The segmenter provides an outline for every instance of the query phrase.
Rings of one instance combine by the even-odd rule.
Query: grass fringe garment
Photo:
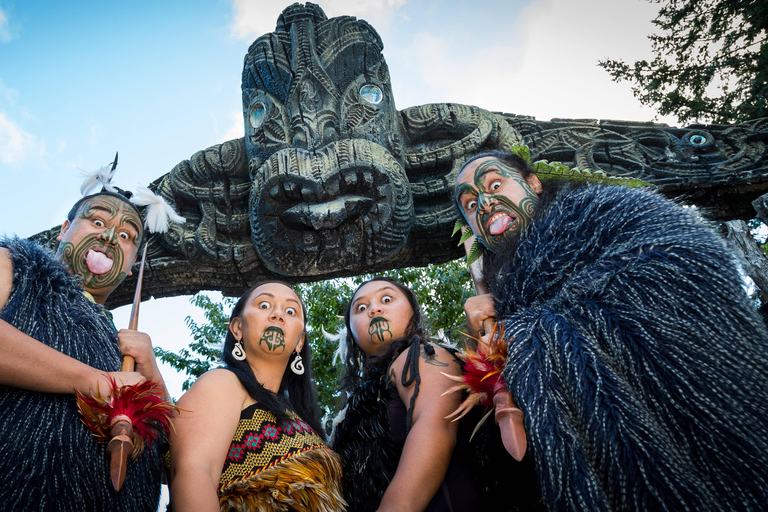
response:
[[[337,455],[328,448],[315,448],[294,455],[276,465],[243,479],[231,483],[220,490],[221,511],[234,512],[248,512],[252,511],[267,512],[333,512],[344,510],[344,502],[341,490],[341,465]]]

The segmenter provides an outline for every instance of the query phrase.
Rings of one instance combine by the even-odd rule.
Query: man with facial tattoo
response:
[[[533,456],[544,501],[549,510],[607,511],[672,510],[764,510],[768,499],[768,332],[744,292],[741,278],[723,241],[701,219],[650,190],[590,184],[558,185],[545,181],[546,173],[532,174],[530,163],[518,155],[496,152],[470,158],[458,174],[454,195],[461,214],[484,247],[483,270],[491,293],[470,299],[465,306],[470,330],[478,336],[484,320],[497,319],[508,344],[503,381],[523,413],[529,453]]]
[[[75,398],[75,391],[91,396],[110,390],[109,377],[124,385],[136,384],[147,378],[162,382],[153,354],[150,337],[135,331],[123,330],[118,334],[104,303],[109,295],[131,272],[143,235],[142,220],[136,208],[122,195],[105,191],[83,198],[75,204],[62,226],[56,254],[26,240],[7,238],[0,240],[0,510],[125,511],[155,511],[159,499],[161,468],[157,443],[129,463],[125,483],[119,492],[112,489],[107,452],[81,421]],[[138,372],[119,372],[123,354],[134,356]]]

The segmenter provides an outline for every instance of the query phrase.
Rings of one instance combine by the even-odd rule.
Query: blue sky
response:
[[[111,161],[116,150],[120,155],[115,184],[128,189],[151,182],[200,149],[243,135],[240,105],[240,77],[243,58],[252,40],[273,28],[278,15],[289,2],[230,0],[141,1],[127,2],[0,0],[0,233],[28,236],[60,224],[72,203],[79,197],[80,171],[95,169]],[[368,20],[382,35],[398,108],[433,102],[456,102],[476,105],[490,110],[529,115],[545,121],[554,117],[614,119],[652,121],[654,112],[639,106],[626,84],[615,85],[596,62],[603,57],[647,58],[655,6],[643,0],[477,0],[471,1],[341,0],[319,2],[329,16],[347,14]],[[145,302],[139,328],[150,333],[156,345],[174,349],[189,342],[184,316],[196,313],[186,297]],[[171,392],[178,397],[182,379],[168,375]],[[117,311],[118,324],[128,311]]]

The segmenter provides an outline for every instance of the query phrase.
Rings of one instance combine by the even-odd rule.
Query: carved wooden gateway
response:
[[[164,297],[215,289],[234,296],[261,278],[276,277],[294,283],[393,268],[445,262],[463,255],[451,233],[457,215],[452,202],[453,181],[462,162],[479,150],[526,143],[534,159],[558,160],[572,166],[604,170],[607,174],[638,177],[657,185],[662,192],[702,206],[707,215],[719,220],[755,217],[750,202],[768,190],[768,118],[731,126],[695,126],[674,129],[662,124],[583,120],[538,121],[533,118],[490,112],[473,106],[443,103],[396,110],[381,37],[367,22],[346,16],[328,19],[318,6],[294,4],[283,11],[273,32],[257,38],[246,55],[242,79],[245,137],[199,151],[152,185],[188,221],[149,243],[150,257],[144,280],[144,296]],[[110,307],[131,302],[133,287],[130,282],[111,294]]]

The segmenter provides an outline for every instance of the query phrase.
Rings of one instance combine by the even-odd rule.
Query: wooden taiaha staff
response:
[[[503,443],[507,451],[515,460],[519,461],[523,458],[527,448],[527,438],[524,426],[524,413],[519,409],[500,376],[498,381],[494,387],[493,403],[495,412],[495,421],[499,427]],[[481,337],[478,337],[477,352],[488,356],[490,352],[490,344],[482,340],[482,336],[488,336],[490,341],[490,337],[504,335],[497,328],[497,321],[489,317],[483,320]],[[482,257],[467,265],[475,288],[476,295],[488,294],[488,290],[482,275]],[[472,245],[476,242],[476,236],[470,236],[463,244],[469,262],[469,256]],[[463,229],[469,229],[466,225]]]
[[[108,375],[111,390],[104,399],[98,391],[96,396],[86,396],[76,391],[77,405],[83,417],[82,421],[100,441],[108,442],[107,451],[110,456],[110,474],[113,487],[119,491],[125,481],[128,456],[138,457],[143,452],[145,440],[148,445],[162,435],[167,435],[171,427],[171,419],[179,409],[170,401],[165,389],[154,381],[146,380],[136,385],[118,386],[114,378]],[[147,187],[139,187],[129,202],[136,206],[146,206],[145,215],[146,230],[151,233],[164,233],[169,229],[169,220],[180,224],[185,222],[162,197],[156,195]],[[117,162],[117,153],[113,163],[89,175],[80,192],[86,194],[99,182],[108,190],[113,190],[110,184]],[[144,246],[128,329],[137,330],[143,278],[149,242]],[[120,371],[134,371],[135,362],[133,357],[125,355]]]
[[[107,452],[110,456],[110,474],[112,483],[115,490],[120,490],[124,482],[127,470],[127,459],[133,452],[133,421],[127,414],[119,414],[112,419],[111,438],[107,447]],[[129,330],[138,330],[138,320],[144,269],[146,260],[148,243],[145,243],[143,251],[129,323]],[[120,371],[132,373],[135,369],[135,361],[132,356],[124,355]]]
[[[107,442],[107,452],[110,457],[110,479],[115,490],[120,490],[126,478],[128,457],[136,458],[143,452],[145,442],[149,444],[170,431],[172,418],[179,409],[170,401],[164,387],[153,381],[147,380],[135,385],[118,386],[114,378],[110,377],[111,392],[104,399],[100,394],[96,396],[87,396],[77,393],[77,401],[85,425],[102,441]],[[135,331],[138,324],[138,313],[141,296],[141,287],[147,249],[145,245],[129,327]],[[134,366],[133,357],[125,356],[122,366],[122,371],[132,371]]]

